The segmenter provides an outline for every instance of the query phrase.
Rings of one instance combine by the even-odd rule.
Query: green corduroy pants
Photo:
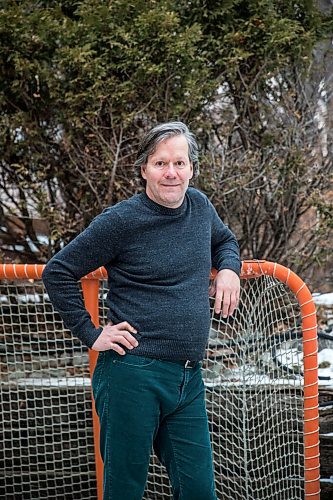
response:
[[[180,363],[161,360],[129,354],[122,356],[113,351],[100,352],[93,376],[92,385],[96,408],[100,421],[100,444],[101,454],[104,464],[104,500],[141,500],[144,494],[151,452],[153,448],[161,463],[165,465],[172,485],[173,498],[179,500],[216,500],[212,456],[205,401],[205,392],[199,363],[193,368],[186,368]]]

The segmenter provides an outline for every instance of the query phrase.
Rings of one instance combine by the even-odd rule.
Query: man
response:
[[[182,122],[172,122],[155,127],[147,134],[140,147],[136,164],[145,185],[145,191],[106,210],[92,221],[87,229],[50,260],[43,274],[43,279],[53,304],[62,316],[67,327],[89,347],[100,352],[92,383],[96,407],[101,426],[101,453],[104,464],[104,500],[140,500],[143,496],[152,446],[168,471],[175,500],[216,500],[211,450],[200,365],[207,342],[210,322],[208,289],[211,266],[219,271],[210,292],[216,296],[215,311],[226,317],[232,314],[238,303],[240,262],[237,242],[233,234],[222,222],[206,196],[189,186],[189,181],[198,171],[198,148],[194,136]],[[84,307],[77,285],[78,279],[101,266],[106,266],[110,288],[107,299],[109,323],[96,329]]]

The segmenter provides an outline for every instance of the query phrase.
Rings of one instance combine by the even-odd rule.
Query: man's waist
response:
[[[169,361],[184,365],[187,363],[186,367],[190,367],[190,363],[194,363],[202,360],[204,356],[207,342],[207,336],[198,337],[197,341],[182,339],[157,339],[137,336],[139,345],[129,352],[132,354],[145,356],[161,360]]]
[[[192,360],[186,360],[182,361],[174,360],[169,360],[169,362],[172,362],[180,365],[187,369],[195,368],[200,361]]]

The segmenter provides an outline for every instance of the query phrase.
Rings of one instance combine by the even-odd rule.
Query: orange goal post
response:
[[[214,313],[214,298],[210,298],[211,327],[207,351],[202,367],[211,434],[218,498],[223,500],[292,499],[320,500],[317,338],[316,312],[310,291],[304,282],[291,270],[277,263],[256,260],[243,262],[241,274],[242,286],[239,306],[233,317],[225,319]],[[83,347],[65,328],[60,317],[53,309],[41,281],[44,265],[24,264],[1,264],[0,269],[1,298],[0,303],[0,438],[3,444],[0,455],[0,496],[9,500],[17,498],[70,498],[77,495],[82,499],[89,499],[102,498],[102,477],[103,467],[99,453],[98,420],[95,415],[89,381],[99,354]],[[104,321],[106,315],[105,296],[107,292],[106,271],[102,267],[81,280],[85,304],[96,326]],[[144,498],[148,500],[172,498],[170,485],[165,471],[153,454]]]

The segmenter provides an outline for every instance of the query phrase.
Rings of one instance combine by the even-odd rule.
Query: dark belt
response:
[[[170,361],[181,365],[185,367],[183,368],[193,368],[197,366],[198,362],[199,361],[184,360],[186,361],[172,360],[168,360]]]

